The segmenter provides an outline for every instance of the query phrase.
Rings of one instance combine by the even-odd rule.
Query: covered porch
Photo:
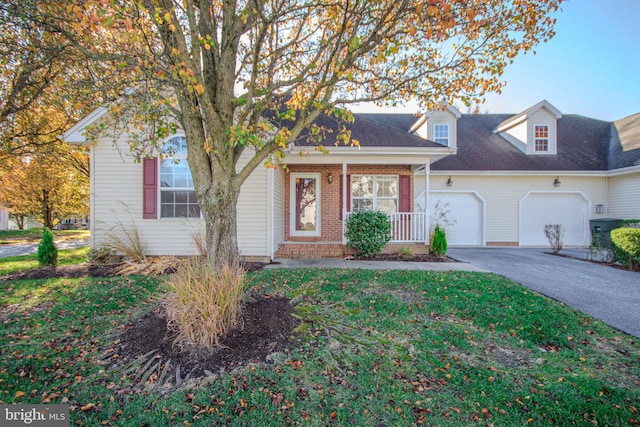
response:
[[[427,253],[429,243],[429,216],[427,199],[429,184],[429,173],[431,157],[422,155],[367,156],[360,159],[351,159],[336,163],[335,158],[311,156],[298,159],[288,165],[288,170],[284,172],[283,232],[275,253],[274,258],[309,258],[350,256],[352,252],[344,235],[348,218],[356,212],[370,210],[385,212],[391,224],[391,239],[383,253],[397,253],[403,248],[408,248],[414,253]],[[425,200],[416,200],[417,194]]]

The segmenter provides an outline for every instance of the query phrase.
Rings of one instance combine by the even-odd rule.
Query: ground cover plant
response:
[[[301,270],[269,270],[252,274],[249,293],[287,297],[301,322],[296,329],[298,346],[223,372],[211,372],[180,387],[161,389],[152,387],[159,379],[152,375],[136,382],[137,372],[111,368],[120,355],[113,351],[131,325],[155,310],[165,290],[158,279],[133,277],[31,280],[0,283],[0,403],[67,403],[71,406],[72,425],[341,425],[453,425],[631,425],[640,423],[640,342],[578,311],[534,293],[499,276],[484,273],[305,269]]]

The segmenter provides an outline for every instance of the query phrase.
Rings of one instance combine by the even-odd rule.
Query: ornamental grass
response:
[[[220,345],[222,339],[230,331],[240,326],[241,305],[245,291],[246,273],[235,261],[216,268],[209,260],[194,259],[178,267],[177,271],[168,278],[167,282],[170,292],[166,299],[165,304],[168,326],[177,332],[174,344],[179,347],[212,350]]]

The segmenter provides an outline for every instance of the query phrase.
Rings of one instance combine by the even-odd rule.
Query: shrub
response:
[[[437,224],[434,231],[431,249],[432,253],[437,256],[441,258],[445,256],[447,251],[448,247],[446,239],[446,233],[444,229],[440,228]]]
[[[245,289],[245,271],[237,267],[237,263],[226,264],[216,269],[211,261],[194,258],[178,267],[175,273],[168,277],[167,282],[170,292],[165,301],[168,326],[177,330],[177,336],[174,343],[180,347],[187,348],[202,348],[210,350],[220,345],[220,340],[231,330],[238,327],[241,304]]]
[[[390,240],[391,225],[387,216],[384,212],[356,212],[348,218],[346,227],[347,229],[345,235],[350,246],[356,251],[357,255],[365,257],[371,257],[380,253],[385,246]]]
[[[37,259],[40,266],[57,266],[57,258],[58,254],[57,249],[53,241],[53,233],[49,228],[45,228],[42,239],[38,246],[37,255]]]
[[[611,240],[616,261],[627,267],[631,270],[640,270],[640,229],[636,228],[618,228],[611,231]]]
[[[620,225],[620,227],[627,228],[640,228],[640,219],[626,219],[628,220],[623,220]]]
[[[561,224],[548,224],[544,226],[544,232],[551,247],[553,254],[558,254],[563,247],[563,243],[564,229]]]

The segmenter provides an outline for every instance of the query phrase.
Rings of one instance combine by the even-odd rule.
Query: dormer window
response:
[[[493,132],[497,133],[522,152],[527,155],[556,155],[558,151],[558,122],[562,117],[562,113],[546,101],[542,101],[523,112],[508,118],[498,125],[497,129]]]
[[[434,124],[434,141],[439,144],[445,146],[449,145],[449,124]]]
[[[549,152],[549,125],[534,125],[534,144],[535,152]]]

